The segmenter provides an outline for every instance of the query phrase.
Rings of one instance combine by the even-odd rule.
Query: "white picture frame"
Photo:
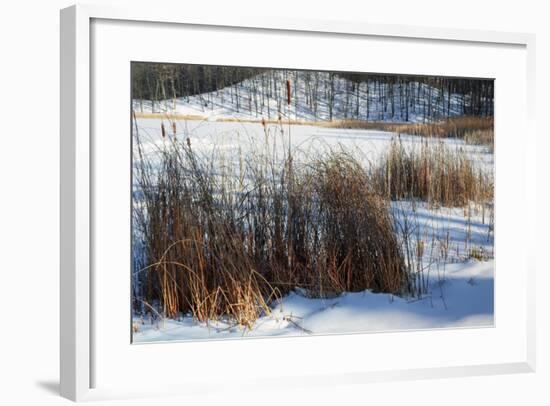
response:
[[[526,73],[525,87],[526,115],[522,126],[526,136],[525,155],[534,157],[536,138],[534,127],[535,74],[534,69],[535,36],[531,34],[495,32],[361,23],[260,17],[252,19],[228,20],[221,16],[188,16],[184,7],[165,10],[154,7],[113,8],[104,6],[76,5],[61,11],[61,252],[60,287],[61,354],[60,377],[62,396],[76,401],[110,397],[151,395],[170,392],[175,394],[199,392],[210,386],[204,377],[198,376],[196,382],[166,387],[97,387],[93,370],[98,355],[93,338],[98,321],[93,315],[93,292],[97,287],[92,273],[94,242],[91,236],[95,229],[93,206],[93,150],[91,109],[93,52],[92,31],[93,21],[109,21],[113,23],[152,23],[222,29],[245,28],[248,35],[254,35],[255,30],[283,32],[291,36],[297,33],[313,33],[320,35],[339,34],[373,38],[394,38],[415,41],[430,41],[467,46],[474,44],[514,46],[524,49]],[[505,359],[501,362],[456,364],[436,367],[414,366],[384,370],[350,370],[346,372],[314,374],[305,370],[298,376],[260,377],[257,382],[236,379],[242,387],[268,385],[274,382],[304,385],[318,385],[344,383],[365,383],[371,381],[494,374],[535,371],[535,264],[534,252],[525,252],[525,262],[522,270],[525,274],[527,291],[521,295],[524,324],[522,347],[524,356],[511,362]],[[535,219],[534,183],[527,183],[526,188],[526,202],[530,205],[529,218],[531,227]],[[535,175],[534,159],[527,163],[524,176]],[[213,343],[203,343],[203,347]]]

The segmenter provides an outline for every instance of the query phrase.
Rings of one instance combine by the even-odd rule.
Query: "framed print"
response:
[[[137,8],[130,10],[77,6],[62,11],[61,226],[61,394],[74,400],[173,393],[196,393],[207,388],[231,385],[257,387],[288,383],[303,385],[530,371],[534,369],[534,266],[530,228],[534,218],[533,43],[532,35],[313,21],[258,19],[248,22],[198,18]]]

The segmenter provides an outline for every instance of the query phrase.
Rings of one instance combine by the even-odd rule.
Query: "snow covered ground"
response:
[[[367,291],[343,294],[337,297],[328,299],[314,299],[305,297],[298,292],[291,293],[273,306],[272,313],[259,319],[251,330],[246,329],[223,322],[215,322],[208,324],[195,322],[192,317],[184,317],[179,320],[152,320],[135,316],[134,323],[138,331],[133,334],[134,343],[165,341],[270,336],[294,336],[299,335],[391,331],[425,329],[492,326],[494,310],[494,261],[479,262],[472,260],[466,262],[447,264],[445,279],[439,279],[435,276],[430,286],[430,291],[420,299],[406,299],[387,294],[377,294]]]
[[[485,146],[465,144],[463,140],[450,138],[438,139],[428,139],[423,137],[375,130],[329,128],[317,125],[279,124],[266,124],[266,128],[259,122],[223,122],[208,120],[173,120],[154,118],[137,118],[138,131],[144,152],[150,159],[154,159],[154,155],[174,139],[184,142],[189,139],[194,151],[209,155],[214,152],[222,154],[228,158],[238,159],[239,152],[245,153],[256,148],[261,151],[265,144],[267,131],[267,142],[282,156],[290,141],[293,154],[311,157],[329,150],[337,150],[342,147],[349,151],[357,151],[359,159],[366,164],[374,163],[390,145],[393,140],[399,140],[406,149],[420,148],[422,142],[443,143],[451,150],[465,151],[474,163],[479,165],[485,170],[492,174],[494,162],[493,157]],[[164,139],[161,134],[163,124],[167,135]]]

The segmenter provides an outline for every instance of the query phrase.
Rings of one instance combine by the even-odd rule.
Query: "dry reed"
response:
[[[494,117],[487,117],[460,116],[438,122],[428,123],[401,123],[373,122],[358,120],[344,120],[322,123],[321,125],[333,128],[358,129],[368,129],[385,131],[403,134],[415,135],[434,138],[453,138],[464,139],[466,142],[480,145],[482,144],[492,147],[494,140]]]
[[[319,157],[306,164],[295,164],[289,148],[281,163],[266,151],[239,157],[238,165],[226,164],[222,157],[205,156],[195,152],[190,142],[168,137],[156,163],[151,162],[143,155],[139,137],[136,133],[137,158],[135,175],[138,186],[134,203],[135,232],[141,239],[143,266],[135,271],[139,276],[142,300],[160,310],[163,317],[177,317],[182,314],[189,314],[202,323],[223,318],[241,326],[250,327],[258,317],[269,313],[272,302],[296,287],[313,297],[327,297],[347,291],[370,290],[404,295],[410,288],[407,271],[388,208],[388,202],[377,193],[366,170],[350,155],[335,153]]]
[[[400,140],[393,140],[390,147],[373,171],[373,179],[381,193],[391,200],[416,199],[426,201],[431,204],[453,207],[465,206],[471,202],[485,205],[493,200],[493,176],[475,165],[461,147],[453,150],[441,142],[425,140],[421,142],[420,147],[406,148]]]

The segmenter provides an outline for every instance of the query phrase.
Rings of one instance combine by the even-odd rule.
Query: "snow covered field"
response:
[[[420,298],[405,298],[367,291],[343,294],[337,297],[324,299],[312,299],[300,291],[295,291],[273,304],[271,313],[258,319],[251,330],[241,328],[226,321],[198,323],[189,315],[181,316],[179,320],[154,318],[135,314],[133,342],[142,342],[243,337],[390,331],[414,329],[489,326],[493,326],[494,272],[492,221],[491,209],[431,208],[422,203],[393,202],[392,207],[397,224],[408,222],[409,246],[413,248],[420,239],[426,244],[422,257],[414,259],[428,291]],[[365,164],[376,161],[396,138],[407,148],[418,148],[424,142],[442,142],[452,150],[465,151],[474,163],[490,174],[493,170],[493,156],[485,147],[464,144],[461,140],[448,139],[428,141],[422,137],[378,131],[337,129],[313,125],[263,124],[251,122],[224,122],[212,120],[169,120],[137,118],[137,130],[146,156],[154,162],[157,152],[175,139],[183,143],[188,139],[194,150],[209,157],[212,153],[220,154],[237,164],[239,154],[249,153],[268,141],[277,155],[287,148],[289,139],[293,151],[300,151],[301,157],[310,157],[344,145],[348,149],[357,150]],[[165,137],[162,136],[161,123],[164,127]]]
[[[266,128],[259,122],[230,122],[207,120],[172,120],[156,118],[137,118],[138,131],[145,155],[154,160],[156,154],[175,138],[181,143],[189,139],[194,150],[203,154],[221,153],[228,159],[238,160],[239,153],[244,154],[256,148],[263,148],[266,140],[281,157],[288,146],[289,139],[293,154],[307,158],[331,150],[338,151],[341,147],[358,153],[358,158],[366,164],[375,163],[388,148],[393,140],[400,141],[406,149],[420,149],[422,142],[443,143],[451,150],[465,152],[471,157],[471,161],[489,173],[493,171],[494,159],[485,146],[465,144],[463,140],[447,138],[441,139],[428,139],[424,137],[373,130],[329,128],[317,125],[279,124],[266,124]],[[167,136],[163,139],[161,126],[164,126]]]

